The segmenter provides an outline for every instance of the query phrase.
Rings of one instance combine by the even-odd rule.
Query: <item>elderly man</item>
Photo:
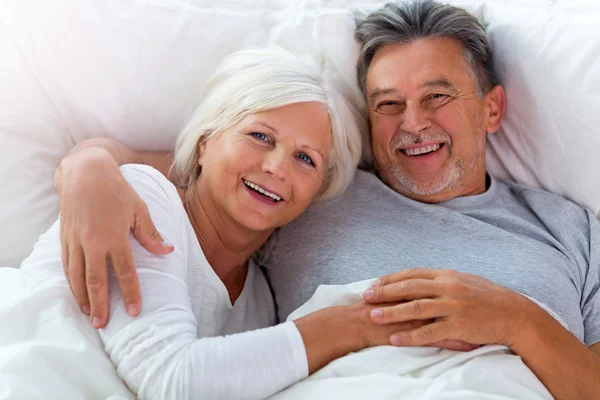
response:
[[[358,81],[367,103],[376,176],[359,170],[352,186],[342,199],[313,207],[298,220],[283,229],[271,261],[269,274],[282,319],[310,297],[319,284],[347,283],[386,274],[377,287],[364,293],[366,302],[407,300],[402,304],[373,311],[372,320],[382,323],[420,319],[434,319],[431,324],[392,336],[391,343],[402,346],[425,345],[447,339],[479,344],[502,343],[519,355],[556,398],[572,399],[597,398],[600,380],[600,224],[591,213],[562,198],[538,189],[499,181],[486,174],[485,161],[486,135],[499,129],[505,108],[504,89],[496,83],[492,69],[492,51],[484,30],[472,16],[460,9],[432,2],[388,4],[358,24],[356,36],[362,46],[358,63]]]
[[[357,26],[356,36],[362,46],[357,68],[359,85],[366,99],[371,128],[370,137],[376,175],[360,170],[347,194],[334,201],[312,207],[306,214],[280,232],[277,246],[268,261],[269,275],[282,320],[311,297],[319,284],[340,284],[385,275],[363,294],[365,301],[383,305],[372,312],[371,319],[377,323],[422,320],[431,321],[424,326],[392,335],[391,343],[400,346],[421,346],[447,341],[461,341],[473,344],[505,344],[521,357],[555,397],[563,399],[597,398],[600,383],[600,225],[591,213],[564,199],[544,191],[495,179],[486,173],[485,158],[486,135],[496,132],[501,124],[506,102],[503,88],[497,84],[492,71],[492,51],[485,32],[476,19],[461,9],[428,1],[387,6],[369,16]],[[141,160],[164,170],[169,156],[129,153],[121,147],[112,147],[115,158],[124,162]],[[100,292],[75,290],[80,305],[92,305],[92,313],[106,317],[106,300]],[[139,212],[137,237],[151,252],[167,252],[152,237],[152,224]],[[122,286],[130,304],[140,301],[135,274],[124,271]],[[384,303],[401,301],[392,307]]]

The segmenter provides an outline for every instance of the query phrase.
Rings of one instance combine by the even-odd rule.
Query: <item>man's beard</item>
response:
[[[394,190],[408,197],[412,195],[421,196],[431,196],[440,193],[458,181],[464,172],[464,166],[461,160],[457,160],[454,165],[448,165],[436,176],[432,177],[425,182],[420,181],[404,172],[398,163],[392,163],[383,171],[375,159],[375,168],[382,179]],[[450,159],[452,156],[452,139],[445,133],[430,130],[431,131],[418,135],[402,132],[395,136],[390,144],[390,153],[395,155],[403,148],[416,144],[427,142],[442,142],[447,149]]]
[[[393,190],[411,198],[411,194],[418,196],[431,196],[440,193],[452,185],[459,181],[464,169],[461,160],[457,160],[454,166],[447,166],[441,173],[425,182],[419,181],[403,172],[399,165],[395,164],[390,165],[384,173],[379,168],[376,163],[376,168],[379,174]]]

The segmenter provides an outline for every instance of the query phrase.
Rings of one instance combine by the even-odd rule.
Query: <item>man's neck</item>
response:
[[[231,293],[240,291],[244,284],[248,266],[248,260],[264,243],[268,238],[271,232],[256,232],[243,227],[233,221],[229,220],[219,213],[215,204],[205,193],[198,188],[198,184],[194,184],[191,188],[181,193],[183,203],[202,250],[207,260],[217,275],[225,285]]]

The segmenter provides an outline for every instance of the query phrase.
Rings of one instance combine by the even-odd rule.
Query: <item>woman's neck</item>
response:
[[[198,180],[194,185],[188,189],[180,192],[184,206],[204,254],[207,260],[217,275],[225,285],[228,290],[233,303],[243,288],[248,270],[248,260],[267,240],[271,232],[257,232],[243,227],[219,213],[215,204],[198,186]]]

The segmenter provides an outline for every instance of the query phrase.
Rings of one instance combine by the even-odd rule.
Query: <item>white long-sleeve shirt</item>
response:
[[[122,293],[113,273],[110,277],[110,318],[106,328],[99,331],[105,347],[119,374],[133,391],[142,399],[261,399],[275,393],[308,375],[308,366],[303,341],[295,325],[290,322],[271,327],[275,321],[274,303],[266,279],[261,270],[251,263],[242,293],[232,306],[227,290],[206,260],[175,187],[159,172],[148,166],[126,165],[120,168],[127,180],[146,203],[154,223],[163,238],[173,244],[175,250],[167,256],[157,256],[147,252],[132,236],[131,243],[141,287],[143,305],[139,317],[130,317],[124,309]]]

